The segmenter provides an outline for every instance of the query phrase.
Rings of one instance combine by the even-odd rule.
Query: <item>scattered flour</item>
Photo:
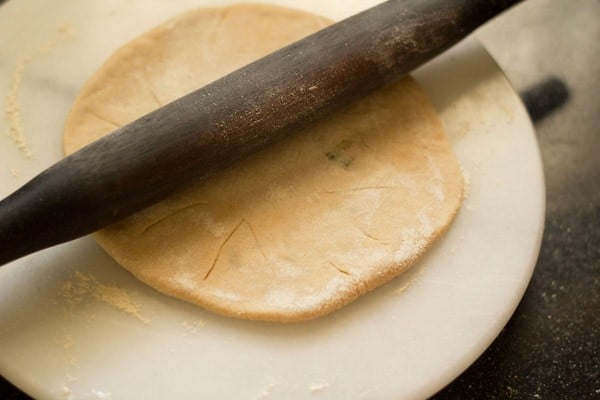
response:
[[[70,387],[71,383],[77,380],[72,374],[73,369],[75,368],[78,361],[74,354],[73,349],[75,342],[74,337],[63,327],[62,341],[64,366],[65,382],[63,386],[61,391],[64,399],[71,400],[73,397],[72,391]]]
[[[105,392],[94,389],[92,389],[92,392],[96,398],[103,399],[111,399],[112,397],[112,393],[110,392]]]
[[[72,349],[74,344],[74,340],[71,334],[64,334],[63,341],[63,347],[65,351],[65,359],[67,367],[71,367],[75,365],[77,361],[76,357],[73,354]]]
[[[13,73],[11,80],[11,84],[9,92],[5,100],[5,117],[9,124],[9,129],[8,134],[11,138],[19,150],[28,158],[32,158],[32,153],[25,136],[24,131],[21,114],[21,108],[18,100],[18,96],[21,85],[26,64],[30,62],[31,58],[26,58],[18,62]]]
[[[81,303],[86,298],[91,297],[132,316],[145,323],[150,323],[150,320],[140,314],[141,305],[130,298],[129,294],[121,288],[115,285],[105,285],[100,283],[91,275],[82,273],[77,271],[71,280],[66,281],[62,283],[59,290],[61,295],[66,301],[71,306]]]
[[[72,392],[70,388],[68,386],[64,385],[61,390],[62,394],[64,398],[69,399],[72,397]]]
[[[205,327],[206,323],[206,322],[202,320],[198,320],[196,321],[183,321],[181,325],[186,329],[187,333],[195,335],[196,334],[198,334],[201,329]]]
[[[265,389],[258,395],[254,398],[257,400],[265,400],[269,398],[271,394],[272,390],[276,385],[275,383],[269,383]]]
[[[77,361],[73,354],[71,350],[65,348],[64,358],[65,360],[65,375],[66,383],[63,384],[61,391],[62,395],[64,399],[69,400],[73,399],[73,394],[69,384],[77,380],[71,373],[71,372]]]
[[[76,271],[69,280],[62,282],[59,287],[59,294],[65,302],[66,306],[64,311],[67,318],[73,317],[71,311],[73,307],[89,299],[95,299],[104,303],[118,310],[133,316],[144,323],[149,323],[149,319],[140,314],[141,306],[136,302],[131,299],[127,292],[115,285],[105,285],[100,283],[90,274],[86,274]],[[74,396],[70,388],[70,383],[77,380],[71,373],[78,361],[74,354],[73,348],[75,344],[75,340],[72,334],[65,330],[62,336],[62,346],[64,350],[65,373],[66,383],[62,386],[61,393],[64,399],[71,400]],[[93,389],[92,393],[96,398],[103,399],[111,399],[112,393],[100,391]]]
[[[461,166],[461,171],[463,176],[464,182],[463,196],[465,200],[469,197],[471,187],[471,183],[470,174],[462,167]]]
[[[401,286],[394,290],[395,295],[400,295],[403,293],[410,287],[420,279],[424,274],[424,270],[425,269],[421,268],[417,271],[419,272],[414,273],[412,277],[406,282],[401,285]]]
[[[12,140],[20,151],[28,158],[32,158],[33,154],[25,134],[22,118],[22,112],[19,100],[19,95],[27,65],[31,63],[38,57],[48,54],[61,40],[73,36],[72,28],[68,24],[64,24],[56,30],[55,35],[36,49],[35,51],[25,56],[17,62],[12,75],[9,91],[5,99],[5,111],[4,109],[5,118],[9,124],[8,135]]]
[[[314,383],[316,384],[311,384],[309,387],[310,392],[314,394],[322,391],[328,388],[331,385],[328,383]]]

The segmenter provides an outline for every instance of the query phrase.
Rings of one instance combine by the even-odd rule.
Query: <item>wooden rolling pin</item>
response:
[[[0,265],[36,251],[86,235],[159,201],[194,179],[204,178],[334,110],[396,79],[431,59],[459,41],[483,23],[520,0],[390,0],[333,25],[254,62],[119,129],[53,165],[0,203]]]

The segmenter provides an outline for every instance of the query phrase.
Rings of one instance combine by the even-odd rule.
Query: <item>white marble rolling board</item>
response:
[[[135,280],[100,250],[90,237],[40,252],[0,268],[0,373],[30,395],[40,399],[308,399],[414,399],[428,397],[448,383],[476,359],[499,333],[521,298],[534,268],[543,228],[544,190],[541,163],[533,130],[522,104],[497,66],[476,40],[470,39],[415,73],[437,108],[471,184],[467,199],[450,230],[411,271],[332,315],[309,322],[286,325],[240,321],[215,315],[189,304],[162,295]],[[11,109],[0,120],[0,196],[4,197],[61,156],[61,131],[69,108],[81,84],[120,45],[161,21],[189,8],[225,4],[230,1],[104,0],[70,1],[11,0],[0,8],[0,110]],[[375,1],[301,1],[270,1],[317,12],[337,20],[379,2]],[[25,144],[20,150],[9,133],[21,135]]]

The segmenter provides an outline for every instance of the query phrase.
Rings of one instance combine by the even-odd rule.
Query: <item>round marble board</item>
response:
[[[0,374],[38,399],[167,399],[270,399],[326,398],[331,399],[417,399],[432,395],[468,367],[496,337],[516,307],[530,279],[540,247],[545,203],[542,168],[534,131],[522,104],[497,65],[474,38],[470,38],[414,73],[433,101],[471,186],[460,213],[447,233],[412,270],[334,314],[309,322],[288,325],[241,321],[215,315],[192,305],[162,295],[134,279],[107,256],[89,237],[40,252],[0,268]],[[164,20],[192,7],[222,5],[228,1],[106,0],[40,2],[35,0],[13,0],[0,6],[0,37],[11,39],[0,42],[0,100],[9,112],[0,122],[0,133],[21,128],[29,147],[20,150],[9,135],[0,135],[0,197],[4,197],[61,157],[61,133],[69,107],[82,84],[118,46]],[[309,10],[338,20],[374,5],[379,1],[342,0],[297,2],[281,0],[269,2]]]

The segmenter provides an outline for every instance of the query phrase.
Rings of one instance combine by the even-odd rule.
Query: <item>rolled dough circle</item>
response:
[[[463,184],[461,170],[435,112],[418,85],[410,78],[405,78],[353,104],[241,162],[208,180],[193,183],[185,190],[95,234],[96,240],[114,259],[137,278],[162,292],[228,316],[269,321],[299,321],[325,315],[400,274],[416,261],[449,225],[462,202]],[[326,26],[330,21],[309,13],[267,5],[238,5],[229,7],[189,11],[149,31],[116,51],[83,87],[70,112],[64,134],[64,150],[68,154],[127,123],[258,58]]]

